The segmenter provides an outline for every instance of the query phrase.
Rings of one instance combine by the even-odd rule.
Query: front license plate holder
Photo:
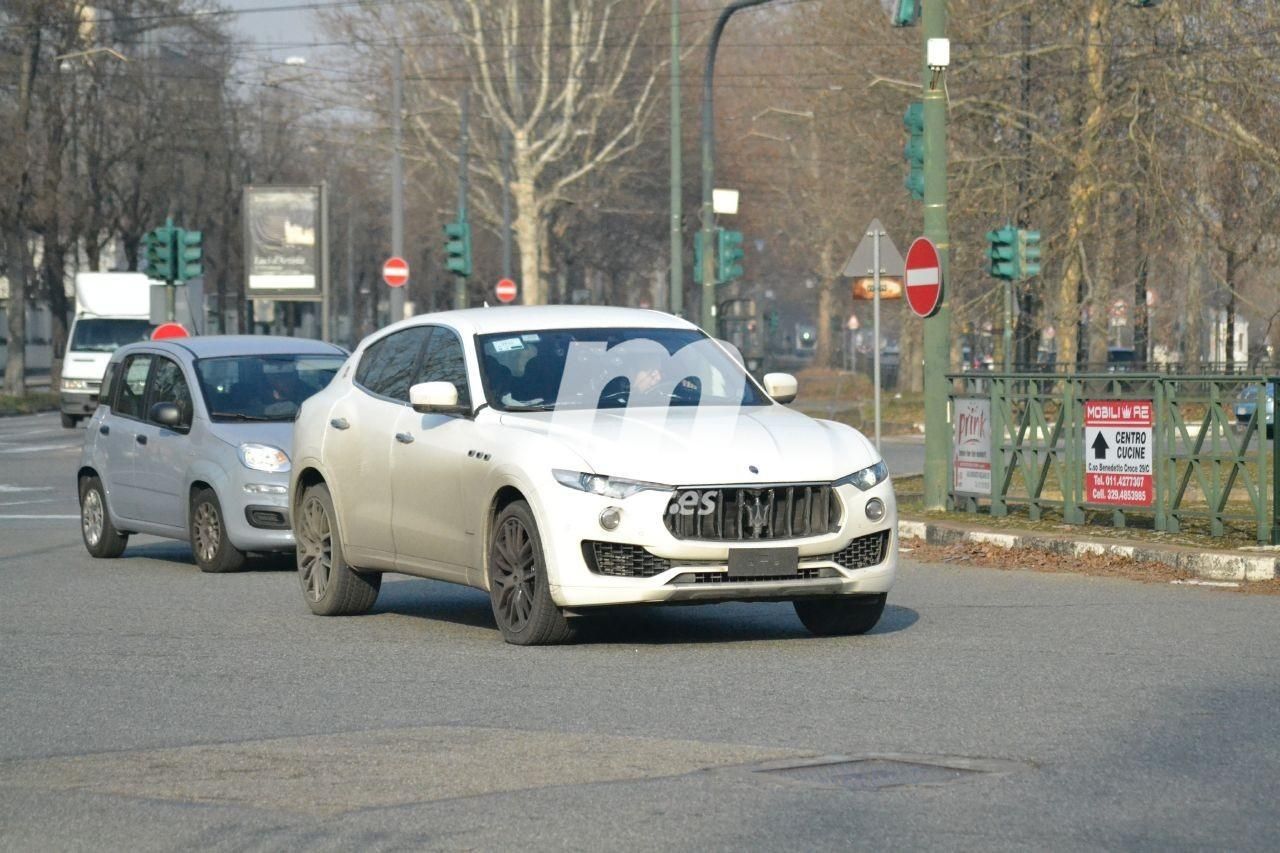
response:
[[[778,547],[776,548],[754,548],[750,549],[730,548],[728,558],[728,578],[786,577],[798,576],[798,547]]]

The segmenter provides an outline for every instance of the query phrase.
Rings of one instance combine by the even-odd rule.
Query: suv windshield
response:
[[[769,401],[741,366],[716,343],[697,330],[657,328],[595,328],[540,330],[477,336],[481,371],[488,402],[500,411],[544,411],[635,407],[768,405]]]
[[[345,360],[341,355],[286,355],[224,357],[200,359],[195,362],[196,372],[206,406],[213,421],[229,421],[292,420],[305,400],[325,387]]]
[[[148,340],[155,327],[148,320],[142,319],[96,318],[79,318],[75,322],[72,336],[68,350],[111,353],[125,344]]]

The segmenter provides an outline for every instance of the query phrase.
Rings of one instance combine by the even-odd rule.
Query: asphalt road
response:
[[[520,649],[501,643],[482,592],[389,576],[373,615],[340,620],[310,616],[287,560],[225,577],[199,574],[184,546],[138,536],[120,561],[92,561],[83,550],[74,518],[75,434],[43,416],[0,420],[0,849],[583,849],[1275,849],[1275,787],[1280,778],[1280,670],[1275,597],[1093,578],[905,563],[882,625],[862,638],[811,639],[785,603],[630,611],[590,625],[583,643],[569,647]]]

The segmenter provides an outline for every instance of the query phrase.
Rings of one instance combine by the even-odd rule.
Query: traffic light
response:
[[[694,283],[699,285],[703,284],[704,278],[703,272],[704,254],[704,231],[695,232],[694,247],[693,276]]]
[[[202,260],[202,232],[179,229],[173,229],[176,233],[177,259],[176,269],[173,278],[179,282],[184,282],[202,275],[203,271]]]
[[[467,221],[463,220],[446,223],[444,227],[446,238],[446,267],[448,271],[460,276],[467,277],[472,274],[472,260],[470,227]]]
[[[892,15],[892,24],[896,27],[906,27],[916,25],[919,20],[921,8],[921,0],[894,0]]]
[[[1041,253],[1040,243],[1041,235],[1038,230],[1018,229],[1018,269],[1023,280],[1038,275],[1041,269],[1040,263]]]
[[[1007,225],[999,229],[989,232],[986,236],[991,245],[988,254],[991,275],[997,278],[1013,281],[1019,279],[1018,260],[1018,231],[1011,225]]]
[[[903,123],[910,136],[903,150],[903,157],[909,165],[909,172],[904,184],[914,200],[924,200],[924,124],[923,103],[918,101],[910,104],[904,116]]]
[[[176,229],[166,225],[146,234],[144,240],[147,271],[148,278],[168,282],[175,281],[175,252],[174,239]]]
[[[744,259],[743,242],[743,236],[741,232],[717,228],[716,235],[717,256],[716,275],[717,282],[722,284],[743,277],[744,271],[740,262]]]

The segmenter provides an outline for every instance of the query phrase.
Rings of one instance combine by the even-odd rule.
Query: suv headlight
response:
[[[246,467],[253,470],[276,473],[289,472],[291,465],[289,457],[282,449],[268,445],[253,443],[244,443],[239,446],[238,452],[241,463]]]
[[[655,483],[559,469],[553,469],[552,473],[555,479],[564,486],[615,499],[623,499],[640,492],[649,490],[670,491],[672,486]]]
[[[888,476],[887,464],[882,460],[873,465],[841,478],[834,482],[835,486],[851,484],[864,491],[869,490],[885,480]]]

